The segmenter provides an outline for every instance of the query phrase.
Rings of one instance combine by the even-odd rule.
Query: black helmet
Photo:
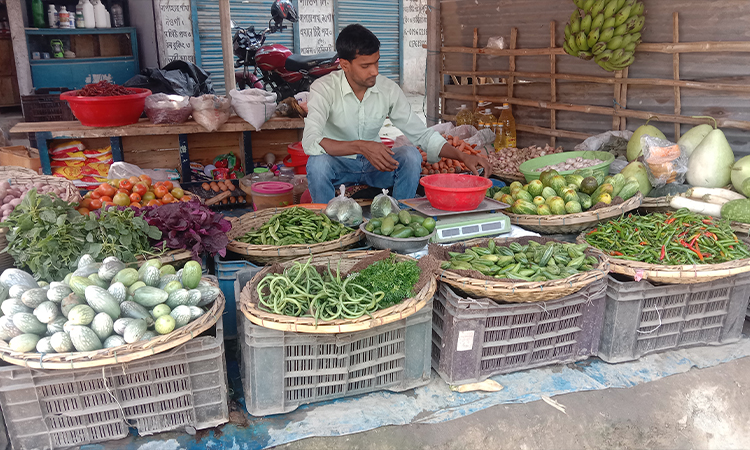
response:
[[[280,26],[285,19],[291,22],[298,22],[298,14],[294,6],[290,0],[275,0],[271,7],[271,11],[272,17],[276,25]]]

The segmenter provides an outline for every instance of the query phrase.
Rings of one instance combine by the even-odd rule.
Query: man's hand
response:
[[[399,164],[392,156],[395,153],[385,145],[379,142],[365,141],[358,141],[359,153],[366,157],[375,168],[382,172],[392,172],[398,168]]]
[[[484,169],[483,174],[484,178],[489,178],[492,172],[492,168],[491,164],[488,159],[478,156],[463,153],[462,161],[472,172],[474,175],[478,175],[478,170],[480,166]]]

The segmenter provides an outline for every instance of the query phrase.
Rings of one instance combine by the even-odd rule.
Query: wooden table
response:
[[[114,162],[124,161],[123,146],[123,137],[154,137],[150,140],[158,141],[157,136],[177,136],[179,144],[179,158],[183,182],[191,182],[190,158],[188,144],[188,135],[206,134],[210,137],[215,134],[238,133],[242,134],[242,145],[246,172],[252,172],[253,151],[252,144],[254,133],[261,133],[266,130],[298,130],[298,135],[304,127],[304,119],[274,118],[268,120],[259,131],[238,116],[233,116],[215,132],[209,133],[201,126],[191,120],[182,124],[170,125],[155,125],[143,118],[136,124],[118,127],[101,128],[83,126],[79,121],[65,122],[29,122],[19,123],[11,129],[11,133],[35,133],[37,140],[43,170],[45,174],[51,174],[48,140],[60,139],[109,138]],[[131,163],[138,164],[138,160]]]

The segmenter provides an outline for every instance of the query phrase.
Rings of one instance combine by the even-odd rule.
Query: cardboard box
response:
[[[17,166],[27,168],[37,172],[41,167],[41,163],[38,150],[34,148],[30,148],[23,146],[12,146],[10,147],[0,147],[0,165],[5,166]]]

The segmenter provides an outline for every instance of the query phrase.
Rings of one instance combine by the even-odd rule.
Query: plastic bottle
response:
[[[477,118],[477,129],[479,130],[488,129],[493,130],[493,123],[495,123],[495,117],[491,114],[491,110],[489,108],[485,108]]]
[[[63,5],[60,9],[59,14],[58,12],[59,28],[66,29],[64,28],[69,28],[70,19],[69,14],[66,8],[67,7]]]
[[[95,12],[93,4],[88,0],[83,0],[82,7],[83,12],[85,28],[96,28],[95,16]]]
[[[496,151],[499,151],[506,147],[505,142],[505,138],[503,130],[504,128],[502,122],[498,122],[496,129],[496,137],[493,145]]]
[[[78,4],[76,5],[75,14],[76,24],[76,28],[86,28],[85,21],[85,19],[83,11],[83,0],[79,0]]]
[[[106,10],[106,7],[104,10],[106,16],[105,19],[105,28],[112,28],[111,17],[110,12]]]
[[[500,121],[503,125],[504,143],[505,147],[515,148],[517,145],[516,131],[515,120],[512,114],[511,108],[509,103],[503,103],[503,110],[500,116]]]
[[[48,16],[49,28],[57,28],[59,27],[58,18],[58,13],[54,5],[50,3],[49,8],[47,14]]]
[[[456,126],[465,125],[473,125],[473,116],[472,112],[468,109],[466,105],[461,105],[456,116]]]
[[[44,11],[43,5],[41,0],[32,0],[32,8],[33,24],[35,28],[45,28]]]
[[[117,28],[125,26],[124,21],[124,15],[122,7],[120,4],[115,4],[111,7],[112,25]]]
[[[73,29],[77,28],[76,25],[76,19],[75,12],[71,11],[69,11],[69,27],[67,28]]]
[[[107,13],[106,9],[102,3],[98,0],[96,0],[94,4],[94,10],[95,22],[96,28],[106,28],[107,17]]]
[[[479,129],[478,126],[478,118],[482,115],[484,114],[484,110],[490,107],[491,103],[492,102],[479,102],[478,105],[473,114],[473,124],[475,128]]]

